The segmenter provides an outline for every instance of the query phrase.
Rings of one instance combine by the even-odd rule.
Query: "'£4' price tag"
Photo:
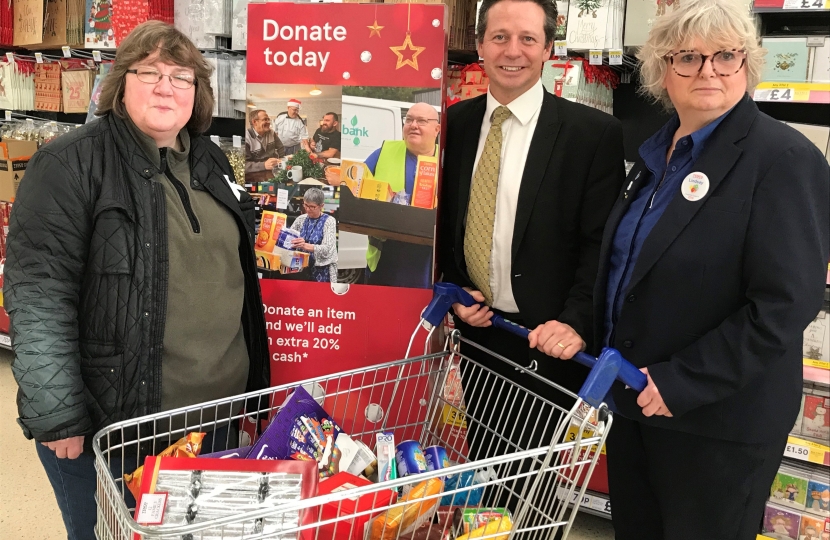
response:
[[[786,9],[799,10],[803,10],[826,9],[826,4],[825,0],[785,0],[783,8]]]

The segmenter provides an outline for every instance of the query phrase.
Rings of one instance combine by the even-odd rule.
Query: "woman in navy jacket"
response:
[[[802,382],[802,331],[821,309],[830,244],[830,169],[822,153],[800,133],[760,112],[748,94],[759,80],[764,61],[755,27],[745,3],[734,0],[686,0],[677,10],[656,20],[641,53],[643,91],[676,112],[671,121],[640,147],[640,158],[632,169],[606,226],[595,297],[596,341],[619,349],[625,357],[648,375],[648,388],[639,394],[618,384],[611,392],[617,414],[607,442],[611,499],[617,540],[755,540],[772,483],[800,405]]]

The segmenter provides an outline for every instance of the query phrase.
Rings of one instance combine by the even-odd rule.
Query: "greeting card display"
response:
[[[769,82],[805,82],[807,78],[808,56],[807,38],[801,37],[765,37],[762,41],[762,46],[767,49],[766,63],[764,72],[761,80]]]
[[[764,519],[764,533],[772,538],[779,540],[798,540],[799,527],[800,527],[801,514],[794,510],[790,510],[768,503],[766,507]]]
[[[262,210],[286,216],[280,229],[289,244],[265,243],[257,249],[273,362],[291,362],[290,370],[277,363],[271,371],[273,385],[402,358],[420,313],[429,300],[434,277],[433,252],[440,167],[442,107],[421,102],[425,92],[442,91],[446,60],[446,7],[439,4],[339,4],[249,3],[241,0],[235,4],[235,17],[247,17],[247,105],[245,182],[250,191],[270,193]],[[286,253],[304,253],[307,263],[298,268],[275,262]],[[258,238],[272,238],[273,224],[263,218]],[[423,350],[423,340],[414,347]]]

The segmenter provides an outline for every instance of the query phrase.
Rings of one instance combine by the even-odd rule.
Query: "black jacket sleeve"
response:
[[[702,406],[723,400],[737,393],[781,359],[820,309],[824,291],[828,256],[830,252],[830,224],[827,219],[830,200],[830,168],[815,147],[799,146],[784,151],[759,181],[755,190],[742,257],[747,303],[689,347],[675,354],[667,361],[651,365],[648,369],[668,408],[675,417]]]
[[[18,192],[11,215],[5,270],[4,296],[11,323],[15,359],[12,365],[13,374],[19,386],[18,399],[19,422],[27,437],[44,442],[91,434],[92,424],[84,403],[84,386],[80,371],[78,301],[89,248],[92,218],[78,176],[57,156],[41,149],[32,157]]]
[[[578,222],[580,240],[579,263],[563,310],[557,320],[571,326],[586,342],[590,350],[593,339],[593,294],[598,272],[600,252],[607,218],[620,192],[625,176],[622,124],[616,119],[610,119],[599,141],[592,159],[592,163],[585,186]]]

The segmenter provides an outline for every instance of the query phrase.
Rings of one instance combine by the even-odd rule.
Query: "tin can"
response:
[[[427,471],[427,463],[421,445],[417,441],[411,440],[401,442],[397,445],[396,458],[397,463],[398,475],[401,478],[408,476],[422,473]]]
[[[433,471],[443,469],[449,467],[449,462],[446,450],[442,447],[438,446],[429,446],[424,451],[428,471]]]

